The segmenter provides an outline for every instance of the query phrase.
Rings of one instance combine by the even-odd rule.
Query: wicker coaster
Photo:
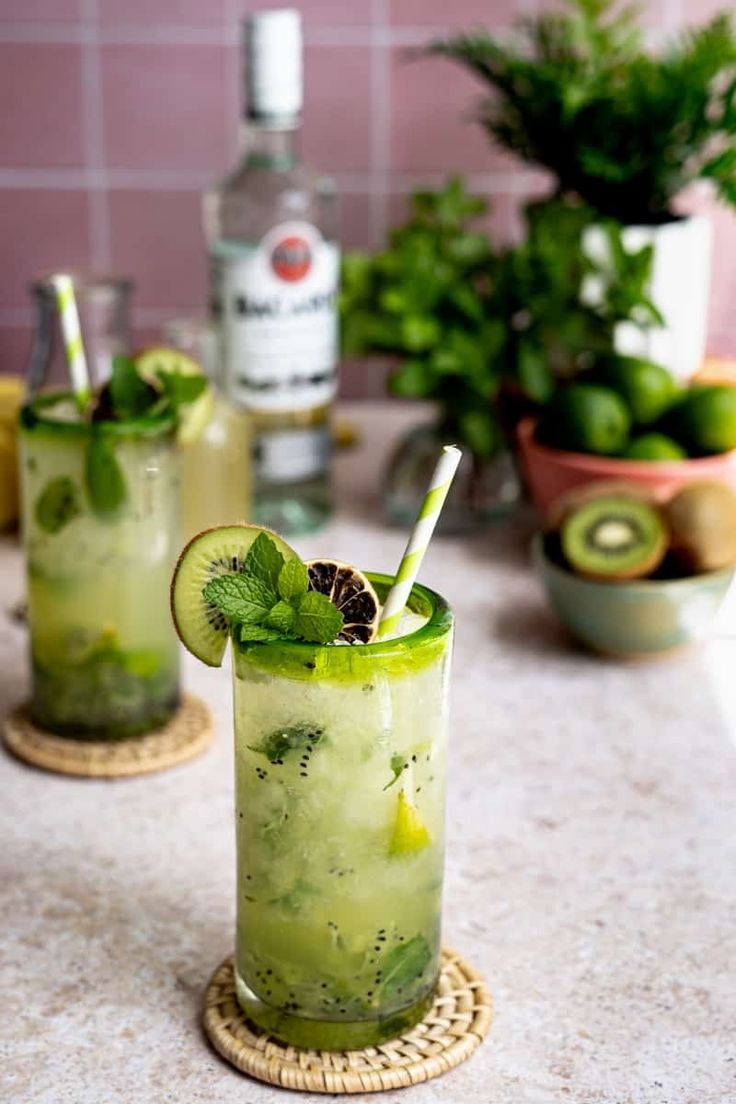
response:
[[[26,705],[12,711],[4,720],[4,738],[6,746],[15,756],[32,765],[53,772],[70,775],[101,778],[115,778],[154,772],[185,762],[205,750],[213,737],[213,720],[209,709],[198,697],[185,693],[175,714],[165,726],[151,733],[118,741],[96,742],[59,737],[35,726],[28,714]]]
[[[329,1094],[353,1094],[401,1088],[434,1078],[462,1063],[479,1045],[489,1030],[492,1020],[492,998],[481,977],[452,950],[444,947],[438,989],[434,1004],[423,1020],[404,1035],[375,1047],[343,1052],[304,1050],[277,1042],[248,1024],[236,999],[232,956],[225,960],[213,976],[207,990],[203,1020],[206,1033],[215,1049],[235,1067],[255,1078],[283,1088]]]

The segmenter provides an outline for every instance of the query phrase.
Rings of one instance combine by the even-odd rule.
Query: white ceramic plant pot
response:
[[[619,323],[615,332],[615,346],[618,353],[650,359],[667,368],[675,378],[682,381],[690,379],[701,366],[706,347],[712,239],[712,228],[709,218],[702,216],[691,216],[658,226],[628,226],[623,228],[623,244],[627,250],[633,252],[651,244],[654,248],[653,268],[648,294],[664,318],[665,325],[643,328],[632,322]],[[601,227],[592,227],[584,234],[583,247],[588,255],[606,268],[610,253],[607,235]],[[581,297],[592,306],[601,299],[603,282],[593,277],[584,287]]]

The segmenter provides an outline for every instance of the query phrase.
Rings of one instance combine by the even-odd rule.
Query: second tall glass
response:
[[[129,421],[88,423],[80,419],[72,395],[57,393],[38,396],[21,411],[21,506],[27,570],[32,669],[32,718],[38,725],[56,734],[83,739],[117,739],[156,729],[170,718],[180,699],[178,646],[168,610],[168,586],[179,538],[179,475],[172,417],[143,417]]]

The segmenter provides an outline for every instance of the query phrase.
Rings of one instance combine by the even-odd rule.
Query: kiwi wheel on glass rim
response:
[[[642,578],[655,570],[665,556],[669,543],[669,533],[661,512],[655,505],[621,495],[605,495],[588,502],[569,514],[562,523],[560,534],[563,553],[569,565],[576,573],[592,579],[618,581]]]
[[[296,553],[278,535],[261,527],[243,523],[212,528],[199,533],[185,546],[176,565],[170,591],[172,615],[177,632],[182,642],[191,653],[207,665],[216,667],[221,665],[229,635],[229,627],[226,617],[203,597],[203,590],[210,580],[221,574],[242,571],[247,554],[257,537],[265,531],[287,561],[296,558]]]
[[[336,641],[365,644],[374,640],[377,634],[380,611],[380,604],[375,591],[365,575],[353,566],[335,560],[319,559],[306,562],[310,590],[326,595],[344,617],[344,625]]]
[[[674,560],[688,573],[716,570],[736,565],[736,495],[731,488],[717,481],[699,481],[686,486],[673,496],[665,507],[665,514],[671,533],[671,543]]]

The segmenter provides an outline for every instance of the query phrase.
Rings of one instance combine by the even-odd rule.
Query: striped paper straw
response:
[[[440,514],[462,455],[461,451],[455,446],[444,446],[410,537],[393,584],[384,605],[378,631],[379,636],[389,635],[397,628]]]
[[[85,353],[82,340],[80,323],[73,282],[70,276],[64,273],[51,276],[50,281],[55,290],[59,311],[62,333],[73,391],[80,410],[84,411],[91,398],[91,390]]]

